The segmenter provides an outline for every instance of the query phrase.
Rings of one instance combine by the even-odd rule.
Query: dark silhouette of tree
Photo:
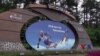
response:
[[[2,0],[0,0],[0,8],[2,4]]]
[[[77,6],[77,2],[76,4],[75,0],[66,0],[66,4],[67,4],[69,8],[72,8],[72,6]]]
[[[83,13],[84,11],[84,17],[85,23],[84,21],[85,25],[89,26],[93,25],[92,22],[95,22],[95,27],[98,27],[98,23],[99,15],[98,15],[100,11],[99,6],[100,6],[100,2],[99,4],[96,0],[86,0],[84,6],[83,4],[84,9]],[[90,14],[90,16],[89,20],[90,18],[89,22],[85,20],[89,19],[87,18],[89,17],[88,14]],[[88,25],[88,23],[89,23],[89,24]]]

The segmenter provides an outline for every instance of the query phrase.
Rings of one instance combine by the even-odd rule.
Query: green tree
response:
[[[1,2],[4,1],[4,2],[0,4],[1,5],[0,8],[0,12],[3,12],[16,7],[15,6],[15,5],[12,0],[7,0],[3,1],[5,0],[0,0]]]

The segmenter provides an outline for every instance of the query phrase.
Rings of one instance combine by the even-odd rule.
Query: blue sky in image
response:
[[[74,42],[75,42],[75,37],[72,31],[69,27],[64,25],[65,25],[58,22],[50,21],[49,20],[40,21],[32,24],[27,28],[25,36],[26,36],[26,39],[27,41],[31,46],[35,45],[34,46],[37,45],[39,36],[40,37],[40,32],[41,30],[48,34],[50,38],[53,42],[56,42],[56,43],[59,42],[60,40],[63,39],[65,33],[67,37],[67,39],[72,39],[73,43],[71,43],[71,45],[74,45]],[[45,46],[44,43],[42,42],[39,44],[43,46]],[[53,31],[53,28],[54,30],[58,30],[58,31]],[[48,27],[51,26],[51,27]],[[59,31],[59,30],[61,30]],[[34,47],[33,48],[34,48]]]

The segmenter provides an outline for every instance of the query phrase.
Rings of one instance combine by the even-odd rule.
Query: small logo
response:
[[[22,20],[22,15],[20,14],[12,14],[11,13],[10,18],[12,21],[17,21]]]

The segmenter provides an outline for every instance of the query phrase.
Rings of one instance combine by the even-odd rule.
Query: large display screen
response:
[[[73,31],[66,25],[62,23],[48,20],[42,20],[44,21],[39,21],[32,24],[26,29],[26,33],[25,34],[26,40],[30,46],[34,49],[38,51],[57,51],[64,50],[68,50],[72,49],[73,45],[74,47],[75,41],[75,37]]]

